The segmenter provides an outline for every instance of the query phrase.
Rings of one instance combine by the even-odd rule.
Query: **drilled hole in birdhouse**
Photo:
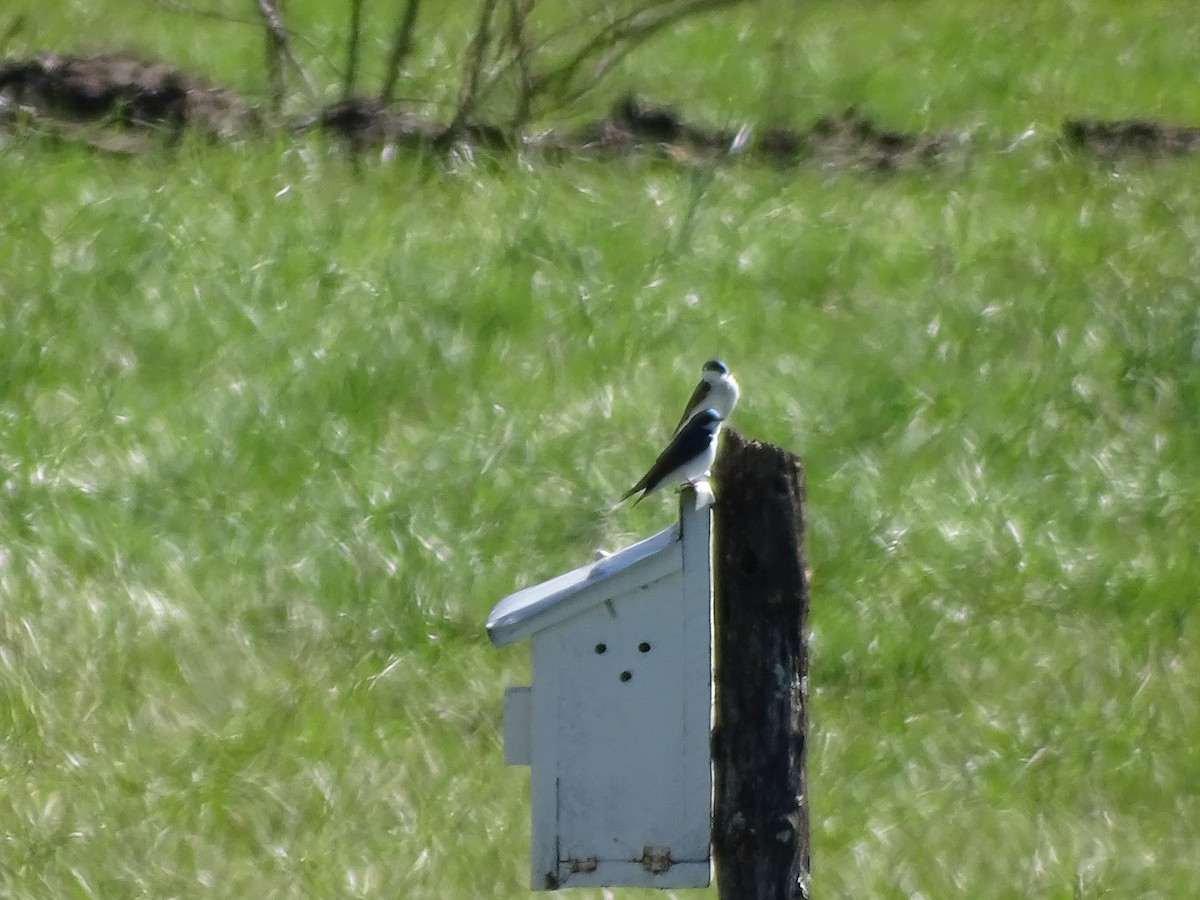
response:
[[[621,682],[627,682],[632,679],[632,674],[628,670],[621,672],[619,677]]]
[[[641,642],[638,646],[639,652],[643,653],[647,653],[651,650],[651,645],[647,642]]]
[[[602,643],[597,643],[594,648],[594,652],[597,654],[602,654],[606,652],[607,648],[606,644]]]

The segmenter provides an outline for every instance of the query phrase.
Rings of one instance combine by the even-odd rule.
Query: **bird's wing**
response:
[[[683,414],[675,430],[677,433],[687,420],[691,411],[696,408],[696,405],[709,395],[712,389],[712,385],[706,380],[702,379],[697,385],[685,406]]]
[[[704,452],[712,438],[706,428],[696,427],[685,427],[672,440],[658,457],[653,465],[637,484],[624,494],[621,499],[626,499],[639,491],[652,489],[666,476],[692,458]]]

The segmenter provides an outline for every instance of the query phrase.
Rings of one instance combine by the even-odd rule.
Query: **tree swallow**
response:
[[[621,497],[622,501],[635,494],[641,492],[634,505],[649,495],[670,484],[693,484],[706,478],[715,460],[718,433],[721,426],[722,418],[715,408],[706,408],[690,419],[674,437],[649,470],[636,484]]]
[[[684,414],[676,428],[677,434],[690,419],[707,409],[714,409],[722,420],[728,419],[738,401],[740,394],[739,386],[725,364],[721,360],[713,359],[704,363],[701,379],[687,403]]]

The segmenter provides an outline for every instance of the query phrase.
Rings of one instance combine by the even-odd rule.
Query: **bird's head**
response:
[[[703,374],[707,376],[710,373],[718,377],[728,375],[729,371],[728,367],[720,359],[710,359],[703,365]]]

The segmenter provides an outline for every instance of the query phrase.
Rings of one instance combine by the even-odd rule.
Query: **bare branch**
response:
[[[354,92],[357,79],[362,23],[362,14],[363,0],[350,0],[350,29],[348,38],[346,70],[343,82],[342,100],[348,100]]]
[[[509,22],[508,39],[513,51],[513,61],[518,69],[519,87],[512,125],[514,132],[523,127],[529,120],[533,97],[533,80],[529,62],[529,49],[526,37],[526,25],[534,4],[534,0],[509,0]]]
[[[594,14],[557,29],[530,43],[527,32],[522,29],[523,54],[518,51],[496,68],[488,80],[479,90],[475,100],[476,105],[481,105],[496,87],[516,69],[521,80],[516,117],[522,124],[537,116],[568,106],[595,88],[601,79],[624,57],[661,30],[689,16],[733,6],[754,0],[649,0],[640,7],[604,25],[571,51],[565,61],[539,75],[532,72],[532,58],[549,55],[551,46],[564,43],[569,36],[588,27],[598,16]],[[586,83],[572,87],[585,63],[597,56]],[[541,108],[535,109],[541,100]]]
[[[277,115],[281,113],[284,100],[285,88],[282,70],[282,51],[277,33],[269,27],[264,33],[268,88],[273,112]]]
[[[414,34],[419,12],[421,0],[408,0],[404,12],[398,24],[387,64],[387,68],[380,98],[381,102],[388,105],[392,102],[401,67],[412,50]]]
[[[535,84],[535,94],[558,93],[557,106],[562,106],[577,100],[593,88],[600,79],[618,62],[639,45],[667,26],[672,25],[687,17],[725,7],[732,7],[746,0],[661,0],[617,19],[598,32],[577,50],[573,56],[555,69],[539,77]],[[567,90],[580,68],[591,58],[602,54],[593,66],[587,83],[573,91]]]
[[[254,26],[258,28],[261,24],[261,19],[242,17],[228,14],[222,11],[192,6],[176,0],[154,0],[157,6],[168,12],[232,24]],[[299,33],[287,30],[288,36],[306,47],[311,54],[321,60],[336,76],[341,77],[341,72],[337,64],[310,39]]]
[[[449,129],[452,133],[468,120],[473,113],[478,99],[480,77],[484,64],[484,59],[491,41],[491,26],[498,0],[483,0],[479,22],[476,32],[468,48],[464,73],[459,96],[458,107]]]
[[[282,62],[286,60],[300,76],[310,98],[315,100],[318,94],[317,90],[310,76],[300,64],[291,49],[288,32],[278,5],[279,0],[257,0],[258,7],[267,25],[268,69],[271,86],[273,104],[278,112],[282,105],[283,93]]]

